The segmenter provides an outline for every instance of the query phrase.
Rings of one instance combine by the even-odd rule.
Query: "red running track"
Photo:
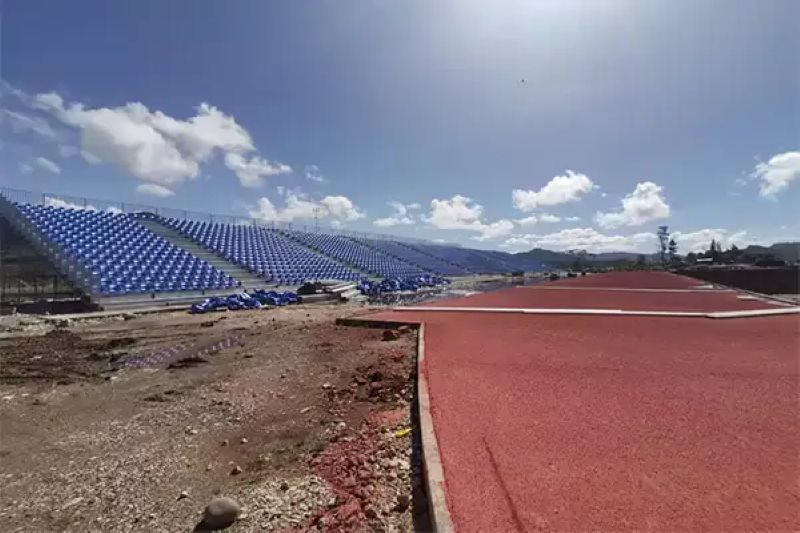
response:
[[[798,315],[727,320],[663,317],[520,315],[446,312],[384,313],[374,318],[425,321],[426,367],[433,419],[444,469],[448,505],[457,531],[530,531],[534,530],[787,531],[800,529],[800,424],[798,420]]]
[[[615,309],[635,311],[671,311],[704,312],[767,309],[775,309],[779,307],[774,304],[755,300],[742,300],[737,297],[737,293],[717,291],[683,293],[669,292],[628,292],[584,289],[580,290],[558,290],[539,288],[535,286],[512,288],[460,298],[439,300],[426,305],[436,307],[493,307],[526,308]]]

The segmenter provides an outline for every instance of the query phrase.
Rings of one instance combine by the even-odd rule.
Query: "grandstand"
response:
[[[355,240],[365,245],[373,248],[385,254],[405,261],[415,265],[425,270],[444,276],[462,276],[474,274],[474,273],[464,268],[441,259],[421,252],[410,245],[397,241],[388,239],[356,238]]]
[[[433,273],[403,260],[386,254],[362,244],[352,239],[342,236],[323,233],[315,233],[296,231],[285,231],[287,235],[308,246],[320,252],[373,275],[384,277],[397,277],[401,278],[422,276],[426,276]]]
[[[300,245],[276,231],[263,227],[201,222],[172,218],[161,220],[165,225],[178,231],[206,248],[219,254],[235,264],[242,266],[267,281],[283,285],[297,285],[308,281],[325,279],[356,280],[362,277],[359,273],[325,256]]]
[[[542,270],[543,266],[507,253],[464,248],[421,241],[408,241],[392,236],[338,232],[334,230],[317,231],[265,224],[255,220],[84,199],[66,199],[50,195],[3,189],[0,193],[0,223],[18,249],[28,247],[36,259],[39,271],[48,273],[51,296],[56,297],[54,286],[73,297],[91,301],[104,308],[158,302],[188,301],[211,295],[272,285],[291,286],[322,279],[351,280],[374,278],[409,278],[432,275],[452,277]],[[31,284],[20,272],[15,279],[3,279],[2,287],[17,286],[16,293],[23,294]]]

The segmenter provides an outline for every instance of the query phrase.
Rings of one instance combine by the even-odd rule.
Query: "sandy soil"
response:
[[[381,330],[336,326],[335,317],[352,315],[357,307],[298,306],[274,310],[245,311],[194,316],[179,312],[68,323],[0,339],[0,518],[6,531],[192,531],[213,495],[233,496],[243,507],[242,517],[230,531],[300,530],[353,531],[406,531],[426,528],[425,504],[419,494],[419,468],[412,456],[412,436],[402,430],[409,428],[416,334],[408,330],[395,340],[383,341]]]

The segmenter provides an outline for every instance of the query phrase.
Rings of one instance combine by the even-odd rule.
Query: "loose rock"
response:
[[[225,529],[234,523],[238,517],[241,511],[239,504],[233,499],[226,497],[217,497],[212,500],[205,509],[202,525],[210,529]]]
[[[410,504],[410,496],[406,494],[402,494],[398,496],[396,505],[395,509],[399,512],[403,512],[409,508]]]

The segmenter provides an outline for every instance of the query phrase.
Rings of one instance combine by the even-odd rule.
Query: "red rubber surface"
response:
[[[457,531],[531,531],[536,530],[781,531],[800,530],[800,424],[798,420],[800,333],[797,315],[727,320],[652,317],[521,315],[445,312],[401,312],[375,316],[425,322],[426,368],[435,430],[444,468],[448,504]]]
[[[669,289],[688,289],[706,285],[706,282],[670,273],[658,272],[612,272],[610,273],[598,274],[560,280],[556,283],[565,286],[621,287],[634,288]]]
[[[780,308],[775,305],[761,301],[737,299],[737,293],[717,291],[684,293],[654,292],[634,292],[591,290],[558,290],[538,289],[531,286],[522,288],[512,288],[460,298],[441,300],[426,305],[432,306],[455,307],[489,307],[534,308],[616,309],[635,311],[675,311],[706,312]]]

